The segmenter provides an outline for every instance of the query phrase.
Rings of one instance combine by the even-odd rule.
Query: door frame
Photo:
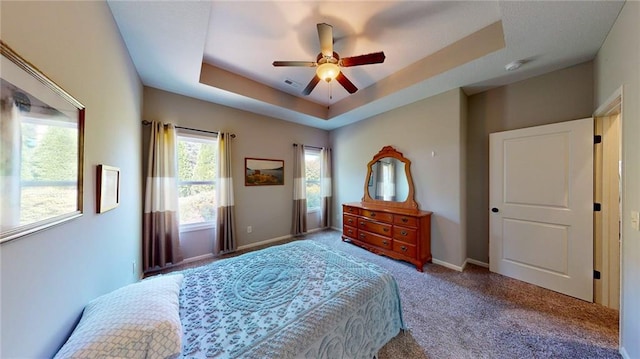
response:
[[[595,259],[597,255],[601,255],[601,261],[599,270],[601,271],[601,278],[599,284],[597,279],[594,280],[594,298],[599,297],[602,305],[611,307],[609,302],[610,294],[610,280],[618,280],[619,300],[618,305],[620,312],[620,324],[622,320],[622,302],[623,298],[622,294],[623,290],[622,285],[622,270],[617,271],[619,274],[617,278],[611,278],[610,268],[612,264],[611,259],[616,257],[609,249],[610,242],[611,238],[607,235],[607,230],[608,226],[601,222],[610,216],[609,212],[615,208],[619,211],[620,227],[621,228],[623,218],[622,213],[622,192],[624,189],[623,176],[621,172],[620,181],[619,205],[614,199],[603,196],[602,213],[594,212],[594,268],[596,268],[595,264]],[[623,98],[623,88],[619,87],[602,105],[597,108],[593,115],[595,127],[601,126],[602,119],[609,116],[618,115],[617,126],[619,130],[618,145],[619,161],[623,162],[622,153],[622,134],[623,108],[622,104]],[[597,169],[594,165],[594,201],[600,201],[597,191],[606,192],[606,188],[597,188],[596,181],[600,180],[600,185],[608,186],[613,184],[609,181],[602,180],[602,168]],[[622,269],[622,244],[624,240],[621,229],[619,232],[619,250],[617,254],[618,262],[618,268]],[[608,139],[603,135],[603,143]],[[599,236],[599,240],[595,240],[596,236]]]

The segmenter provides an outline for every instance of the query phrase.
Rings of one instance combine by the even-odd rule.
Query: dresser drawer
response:
[[[372,233],[360,230],[358,232],[358,239],[365,242],[375,246],[387,249],[392,249],[392,242],[390,238],[382,236]]]
[[[343,225],[343,235],[347,236],[351,238],[357,238],[357,228],[351,227],[347,225]]]
[[[359,215],[359,209],[355,207],[347,206],[343,206],[343,213],[346,213],[355,215]]]
[[[405,226],[413,227],[417,227],[418,225],[418,219],[415,217],[401,215],[395,214],[397,215],[394,215],[393,223]]]
[[[395,239],[409,244],[416,245],[417,241],[417,230],[398,226],[394,226],[393,231],[393,238]]]
[[[347,214],[343,214],[343,225],[354,227],[356,227],[358,226],[357,221],[358,220],[357,217]]]
[[[413,245],[408,244],[401,242],[394,241],[393,244],[393,251],[404,255],[413,258],[415,258],[416,254],[416,247]]]
[[[360,214],[365,217],[388,223],[393,223],[393,215],[389,213],[374,211],[363,209]]]
[[[375,233],[385,236],[389,237],[391,235],[391,231],[392,225],[368,220],[361,218],[358,221],[358,229],[364,230]]]

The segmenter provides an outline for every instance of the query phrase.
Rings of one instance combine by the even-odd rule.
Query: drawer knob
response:
[[[407,217],[404,217],[400,220],[404,223],[407,223],[408,222],[408,218]]]
[[[383,240],[383,244],[386,245],[388,245],[388,241],[387,240]]]
[[[408,232],[407,234],[407,231],[402,230],[401,233],[402,234],[400,235],[407,236]]]
[[[389,228],[385,228],[387,227],[383,228],[384,233],[385,232],[388,232],[389,230]]]
[[[361,221],[360,224],[361,226],[365,226],[365,222],[363,221]]]
[[[375,217],[377,215],[373,212],[371,212],[370,215],[371,217]]]
[[[353,220],[352,219],[348,219],[348,223],[353,223]]]
[[[367,236],[363,233],[360,233],[360,238],[364,238]]]
[[[407,251],[407,247],[403,245],[402,247],[401,245],[401,249],[404,253],[405,252]]]

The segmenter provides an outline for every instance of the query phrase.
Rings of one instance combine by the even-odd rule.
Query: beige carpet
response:
[[[408,330],[400,334],[381,349],[378,359],[413,358],[581,358],[620,358],[618,351],[618,312],[593,303],[589,303],[493,273],[484,268],[471,265],[462,273],[433,264],[426,264],[424,273],[417,272],[413,265],[373,254],[351,244],[340,241],[340,232],[329,230],[309,235],[301,239],[315,240],[377,264],[389,270],[397,280],[402,302],[404,319]],[[207,261],[187,264],[188,267],[203,264]],[[185,268],[180,266],[170,270]]]

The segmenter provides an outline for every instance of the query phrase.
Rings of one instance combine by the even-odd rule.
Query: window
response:
[[[178,186],[180,226],[181,230],[195,229],[214,226],[216,218],[215,196],[216,192],[215,180],[216,176],[216,163],[217,141],[214,137],[181,132],[178,136],[178,147],[177,151],[178,163]]]
[[[305,164],[306,174],[305,178],[306,184],[307,211],[315,211],[320,209],[321,205],[321,193],[320,178],[321,174],[320,157],[320,151],[312,149],[305,149]]]

